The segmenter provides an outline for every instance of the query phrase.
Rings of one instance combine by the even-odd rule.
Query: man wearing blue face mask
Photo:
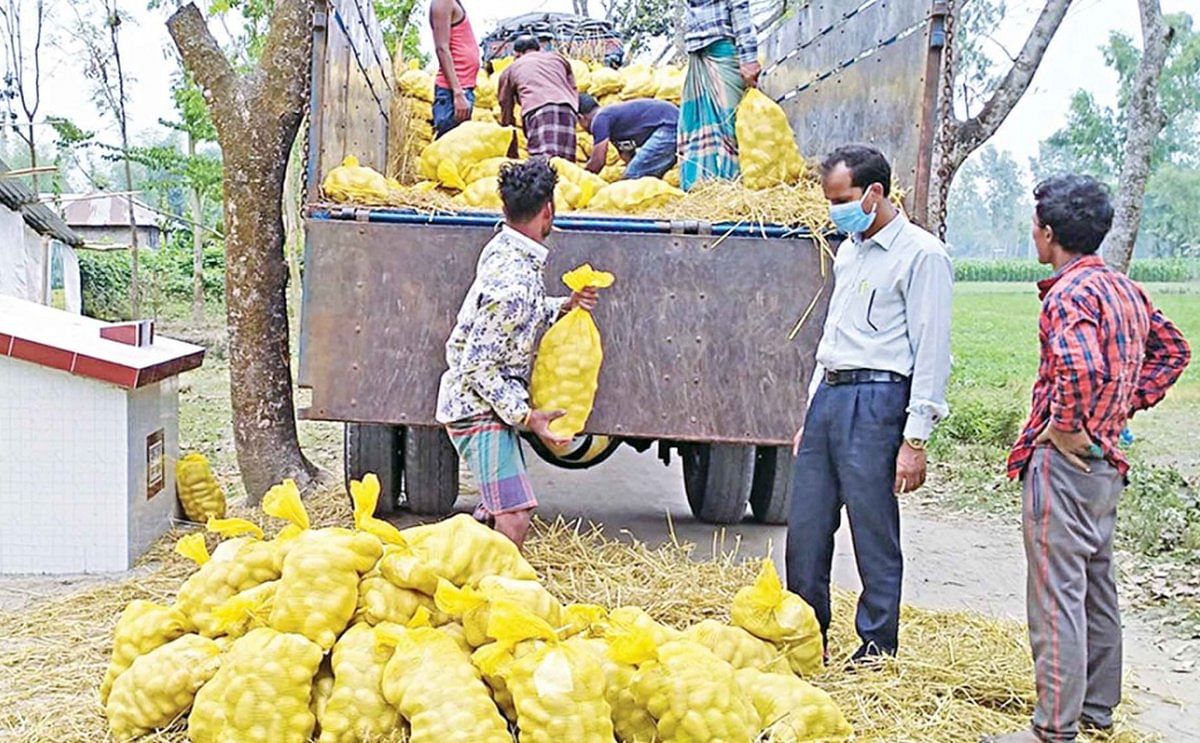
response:
[[[795,437],[796,458],[786,557],[788,587],[813,606],[824,634],[831,623],[830,577],[835,535],[846,507],[863,589],[857,609],[856,626],[862,644],[853,655],[854,662],[897,651],[903,562],[897,496],[923,486],[927,468],[925,445],[936,423],[948,414],[945,392],[950,370],[950,328],[953,274],[945,247],[938,239],[915,225],[889,201],[892,168],[882,153],[873,147],[853,145],[834,150],[820,166],[834,225],[850,237],[841,245],[834,265],[835,285],[818,353],[805,426]]]

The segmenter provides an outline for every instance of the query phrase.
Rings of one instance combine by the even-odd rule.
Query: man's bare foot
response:
[[[509,538],[519,549],[523,548],[523,544],[531,526],[533,508],[525,510],[495,515],[494,529]]]

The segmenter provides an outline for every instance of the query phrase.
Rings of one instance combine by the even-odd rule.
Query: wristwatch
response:
[[[927,443],[925,440],[914,438],[906,438],[905,443],[911,448],[917,451],[925,451]]]

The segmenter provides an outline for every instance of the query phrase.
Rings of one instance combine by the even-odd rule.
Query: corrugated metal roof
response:
[[[128,197],[98,193],[92,194],[63,194],[64,220],[72,227],[128,227],[129,223]],[[134,216],[139,227],[159,227],[157,214],[141,201],[134,199]]]
[[[66,222],[48,206],[40,202],[36,194],[17,178],[0,177],[0,204],[14,211],[21,213],[26,223],[39,234],[52,237],[66,244],[77,247],[82,245],[84,240],[68,226]],[[0,160],[0,176],[11,170],[6,163]]]

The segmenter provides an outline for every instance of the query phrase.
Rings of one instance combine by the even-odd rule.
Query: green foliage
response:
[[[405,60],[417,60],[422,67],[429,63],[429,56],[421,50],[419,22],[420,11],[424,4],[423,0],[375,0],[375,10],[389,54],[394,55],[399,51]]]
[[[188,73],[180,71],[172,85],[172,98],[179,119],[175,121],[160,119],[160,124],[167,127],[186,134],[196,142],[215,142],[217,138],[217,131],[212,121],[210,111],[202,90]]]
[[[674,32],[674,14],[675,0],[613,0],[606,3],[607,19],[614,25],[625,41],[625,59],[632,59],[649,47],[650,42],[657,38],[668,36]]]
[[[1033,283],[1049,276],[1052,272],[1050,267],[1031,260],[985,260],[959,259],[954,262],[956,282],[1014,282]],[[1190,281],[1200,278],[1200,261],[1180,259],[1142,259],[1131,264],[1130,275],[1135,281],[1150,283],[1177,283]]]
[[[956,79],[953,88],[964,113],[968,116],[973,115],[986,101],[999,82],[999,75],[989,50],[998,44],[992,35],[1007,13],[1006,0],[969,0],[959,3],[956,18]]]
[[[947,214],[947,238],[956,256],[973,257],[1021,257],[1029,255],[1031,240],[1029,226],[1032,202],[1019,165],[1010,153],[988,145],[980,150],[960,169],[951,186]]]
[[[144,250],[139,252],[144,310],[153,316],[168,302],[191,302],[193,289],[193,260],[190,232],[180,231],[173,234],[172,239],[158,250]],[[126,250],[96,251],[79,251],[83,311],[87,315],[110,321],[130,318],[129,302],[131,263],[129,254]],[[203,280],[206,300],[220,300],[224,295],[225,252],[222,243],[211,243],[205,247],[203,262]]]
[[[1130,473],[1129,485],[1122,497],[1121,507],[1118,512],[1120,541],[1126,549],[1150,556],[1172,553],[1190,553],[1193,558],[1200,559],[1200,490],[1195,483],[1191,483],[1174,467],[1135,464]]]

